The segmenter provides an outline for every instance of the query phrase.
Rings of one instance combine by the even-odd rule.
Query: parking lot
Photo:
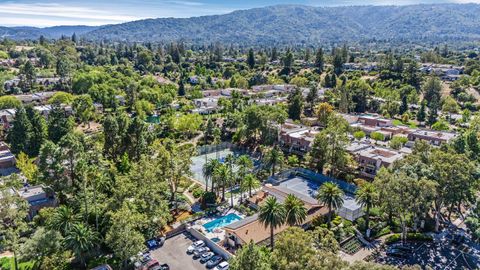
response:
[[[186,252],[187,248],[195,241],[185,234],[180,234],[165,241],[165,243],[162,247],[155,250],[151,251],[151,257],[157,260],[161,263],[166,263],[169,265],[171,270],[206,270],[205,266],[198,261],[200,260],[193,260],[191,255],[188,255]]]
[[[382,264],[399,265],[413,265],[417,264],[423,267],[429,266],[433,269],[444,269],[448,270],[459,269],[477,269],[476,267],[480,264],[480,260],[473,250],[460,246],[456,246],[444,243],[406,243],[406,246],[412,248],[413,252],[406,258],[400,258],[386,255],[384,251],[377,257],[375,261]]]

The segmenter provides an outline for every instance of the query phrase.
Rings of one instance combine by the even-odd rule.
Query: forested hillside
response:
[[[249,44],[270,44],[317,43],[351,41],[362,41],[376,39],[400,41],[404,39],[412,41],[426,41],[471,40],[480,37],[480,5],[470,4],[465,5],[450,4],[446,5],[380,6],[372,6],[332,7],[328,8],[301,6],[274,6],[233,12],[225,15],[199,17],[184,19],[166,18],[145,20],[116,25],[106,26],[88,33],[85,37],[98,40],[103,39],[129,41],[168,41],[182,39],[196,43],[205,43],[215,42]]]

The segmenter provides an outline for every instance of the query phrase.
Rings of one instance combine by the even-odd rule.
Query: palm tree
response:
[[[219,166],[215,168],[214,175],[215,181],[217,181],[218,182],[217,187],[221,182],[222,188],[222,201],[226,200],[225,199],[225,191],[226,183],[227,183],[230,176],[230,173],[228,167],[224,164],[220,164]]]
[[[208,191],[208,181],[210,178],[211,182],[211,190],[213,193],[214,186],[214,182],[212,178],[214,176],[215,168],[216,168],[221,164],[218,159],[209,159],[204,165],[202,169],[202,172],[205,179],[206,183],[205,191]]]
[[[96,232],[92,230],[89,226],[79,223],[73,226],[67,234],[64,240],[65,246],[73,251],[77,258],[79,259],[83,266],[86,266],[86,262],[85,260],[86,254],[94,248],[99,239]]]
[[[328,210],[328,225],[330,228],[331,220],[332,210],[338,209],[342,206],[344,201],[343,199],[344,193],[339,187],[339,186],[331,182],[326,182],[319,188],[317,198],[318,199],[320,203],[322,203],[327,206]]]
[[[240,187],[244,186],[243,185],[243,181],[248,172],[253,168],[253,162],[249,156],[247,155],[242,155],[237,158],[236,163],[238,167],[238,176]],[[242,203],[243,199],[243,192],[240,196],[240,203]],[[251,192],[250,195],[251,197]]]
[[[261,186],[261,184],[259,180],[252,174],[247,174],[243,179],[243,180],[241,183],[241,187],[242,191],[244,190],[246,191],[247,189],[249,193],[249,197],[253,196],[252,195],[252,189],[255,189]]]
[[[247,155],[242,155],[237,158],[236,163],[238,167],[238,173],[240,178],[244,178],[247,173],[253,168],[253,162],[249,156]]]
[[[230,153],[226,156],[225,161],[227,165],[229,173],[229,180],[231,181],[227,182],[230,184],[230,192],[231,208],[233,208],[233,187],[234,187],[236,183],[235,178],[233,175],[233,165],[235,161],[235,159],[234,155]]]
[[[282,226],[285,222],[286,213],[283,205],[277,201],[276,197],[268,197],[265,202],[260,208],[259,215],[259,219],[261,223],[266,227],[264,228],[270,227],[270,236],[271,248],[273,251],[274,245],[274,230]]]
[[[376,189],[375,185],[371,184],[373,183],[365,182],[356,192],[356,200],[362,207],[366,208],[366,232],[368,231],[369,227],[369,222],[370,210],[377,202],[379,195],[379,194]]]
[[[272,176],[275,174],[277,165],[282,165],[284,161],[284,155],[282,151],[280,150],[278,146],[274,146],[270,151],[268,151],[264,158],[264,163],[267,168],[271,170],[271,174]]]
[[[299,225],[303,223],[305,221],[307,214],[307,210],[304,205],[303,201],[302,201],[295,196],[291,194],[289,194],[286,198],[284,204],[284,205],[286,212],[286,223],[291,226]]]
[[[70,230],[71,232],[72,227],[80,222],[80,216],[73,211],[72,209],[65,205],[61,205],[55,210],[52,216],[47,225],[48,228],[59,231],[64,237]]]

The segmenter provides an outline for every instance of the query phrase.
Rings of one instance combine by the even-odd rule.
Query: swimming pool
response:
[[[216,219],[205,224],[203,226],[207,231],[208,232],[213,232],[216,228],[220,228],[228,225],[234,222],[242,219],[241,217],[233,213],[231,213],[227,215]]]

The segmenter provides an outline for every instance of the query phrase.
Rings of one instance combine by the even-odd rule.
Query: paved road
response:
[[[192,244],[192,240],[188,238],[184,233],[169,239],[165,242],[164,246],[151,252],[151,258],[158,260],[161,264],[166,263],[169,265],[171,270],[206,270],[205,266],[197,260],[193,260],[192,256],[187,254],[186,251],[187,247]]]

